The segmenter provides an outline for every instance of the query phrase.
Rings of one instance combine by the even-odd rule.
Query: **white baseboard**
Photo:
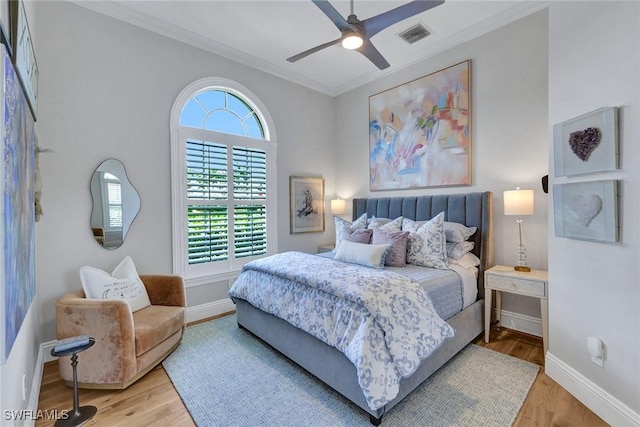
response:
[[[545,360],[545,373],[560,385],[606,422],[613,426],[640,426],[640,415],[623,403],[555,356],[548,350]]]
[[[186,322],[188,323],[205,319],[232,311],[235,311],[235,305],[230,298],[225,298],[225,299],[212,302],[191,307],[187,307],[186,312]]]
[[[501,326],[536,336],[542,337],[542,322],[540,318],[533,317],[513,312],[502,310],[501,313]]]
[[[27,410],[34,414],[37,414],[39,399],[40,389],[41,389],[45,355],[44,344],[41,344],[39,349],[30,392],[27,403]],[[25,427],[33,427],[35,424],[35,418],[31,417],[26,417],[22,425]]]

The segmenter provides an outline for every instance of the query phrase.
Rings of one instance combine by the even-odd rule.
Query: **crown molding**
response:
[[[109,1],[66,0],[71,3],[118,20],[200,49],[275,76],[331,96],[332,88],[302,75],[240,51],[225,44],[211,40],[190,31],[168,25],[163,21],[123,6],[115,2]]]
[[[420,54],[409,58],[401,64],[393,65],[384,71],[372,72],[357,78],[335,88],[332,96],[340,95],[372,82],[386,76],[420,63],[436,55],[451,49],[459,45],[474,39],[508,24],[532,14],[540,11],[548,7],[548,1],[534,1],[530,0],[514,6],[499,14],[485,20],[477,24],[435,43],[426,51],[421,51]]]
[[[434,44],[427,50],[408,58],[399,64],[393,65],[384,71],[374,70],[336,87],[332,87],[270,62],[242,52],[225,44],[209,39],[187,30],[171,26],[163,21],[126,7],[114,1],[66,0],[72,3],[93,11],[164,36],[241,64],[275,76],[330,96],[335,97],[391,74],[414,65],[445,51],[543,9],[548,6],[548,1],[527,0],[512,7],[501,13],[483,21]]]

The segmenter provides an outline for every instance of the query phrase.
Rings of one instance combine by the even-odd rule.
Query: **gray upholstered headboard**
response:
[[[353,199],[353,220],[366,212],[369,217],[373,216],[393,219],[401,216],[416,220],[428,220],[441,212],[445,212],[445,220],[479,228],[470,239],[476,243],[473,252],[481,259],[481,265],[479,266],[478,285],[479,298],[484,298],[484,271],[493,265],[492,192],[481,192],[444,195],[430,195],[410,197],[370,198],[359,198]]]

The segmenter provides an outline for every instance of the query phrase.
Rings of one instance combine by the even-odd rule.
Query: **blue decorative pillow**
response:
[[[402,229],[410,232],[407,244],[407,263],[422,266],[443,269],[448,269],[447,261],[446,244],[444,229],[444,213],[442,212],[433,218],[416,228],[419,223],[415,222]]]

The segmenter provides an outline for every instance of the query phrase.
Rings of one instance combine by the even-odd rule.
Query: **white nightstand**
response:
[[[326,244],[328,245],[322,245],[318,247],[318,252],[316,253],[321,253],[328,252],[332,251],[334,249],[335,245],[331,244]]]
[[[548,275],[547,271],[537,270],[532,270],[529,272],[523,272],[515,271],[513,267],[503,266],[495,266],[490,269],[485,271],[484,283],[485,291],[485,342],[489,343],[490,337],[492,298],[492,290],[496,290],[496,318],[500,323],[501,309],[501,293],[505,292],[539,298],[540,302],[543,334],[543,345],[545,355],[548,348]]]

